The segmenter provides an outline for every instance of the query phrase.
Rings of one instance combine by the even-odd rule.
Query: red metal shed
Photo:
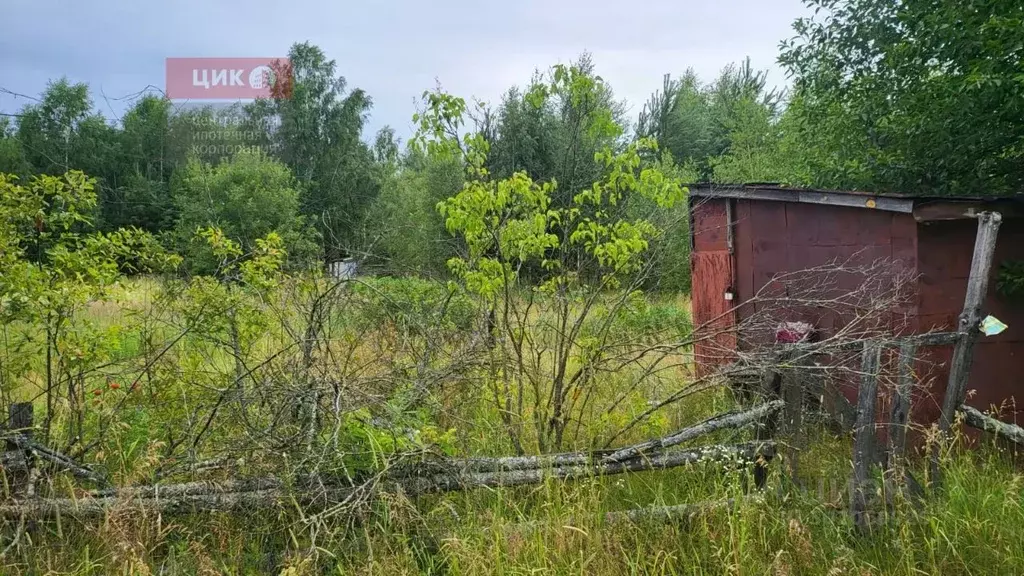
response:
[[[698,367],[704,370],[732,359],[721,351],[742,348],[735,331],[719,330],[742,322],[746,303],[778,274],[806,269],[845,259],[886,259],[912,277],[910,298],[891,314],[900,318],[902,329],[908,332],[954,331],[962,309],[977,230],[976,213],[992,210],[1002,213],[1003,221],[998,237],[992,271],[994,277],[1003,261],[1024,260],[1024,205],[1018,199],[940,198],[842,191],[795,189],[774,185],[716,186],[690,186],[694,324],[718,335],[694,345]],[[1019,399],[1024,410],[1024,303],[999,295],[993,278],[984,309],[1011,327],[1000,335],[985,338],[977,344],[969,387],[977,392],[968,402],[981,409]],[[930,384],[915,402],[916,421],[933,421],[939,414],[952,346],[932,348],[922,380]],[[806,308],[795,311],[793,320],[808,322],[827,337],[842,321]]]

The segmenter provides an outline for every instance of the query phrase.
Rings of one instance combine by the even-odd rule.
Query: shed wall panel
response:
[[[693,282],[694,288],[692,302],[694,323],[697,328],[697,340],[694,346],[694,355],[701,374],[706,373],[711,367],[721,365],[734,359],[736,347],[735,321],[732,309],[734,303],[724,298],[725,287],[729,286],[731,275],[731,255],[726,251],[698,251],[693,254]]]
[[[726,199],[703,200],[694,206],[693,211],[694,246],[695,251],[704,251],[727,250],[727,236]]]
[[[751,202],[744,200],[739,200],[735,202],[734,226],[735,266],[734,275],[737,293],[736,302],[741,303],[749,300],[754,295],[754,259],[751,229]],[[750,315],[751,309],[740,305],[737,309],[737,321],[741,322]]]
[[[993,405],[1002,405],[1012,399],[1004,414],[1007,419],[1021,421],[1024,413],[1024,380],[1020,377],[1024,369],[1024,300],[1009,298],[1001,294],[996,286],[1001,263],[1011,260],[1024,260],[1024,219],[1005,219],[1001,226],[997,240],[989,292],[983,310],[983,314],[992,314],[1010,326],[1003,334],[990,337],[982,336],[976,348],[968,388],[975,391],[967,402],[980,409],[986,409]],[[977,231],[977,221],[972,219],[921,223],[919,227],[919,316],[920,330],[955,330],[963,305]],[[948,369],[953,346],[929,349],[918,371],[924,376],[926,393],[930,399],[914,415],[923,422],[937,418],[948,379]]]
[[[893,323],[910,332],[954,329],[962,307],[977,227],[975,219],[918,223],[911,215],[860,208],[751,199],[734,199],[734,255],[727,254],[725,200],[702,202],[702,206],[713,206],[700,215],[695,209],[694,320],[698,323],[724,311],[722,291],[734,281],[737,292],[737,316],[740,322],[767,308],[742,305],[759,294],[785,294],[784,287],[771,285],[777,274],[820,266],[836,260],[866,263],[878,258],[891,258],[902,272],[915,278],[908,302],[892,310]],[[977,348],[969,388],[977,390],[970,403],[982,409],[1012,399],[1024,405],[1024,302],[999,295],[995,277],[1002,262],[1024,259],[1024,219],[1005,219],[999,233],[990,292],[983,311],[996,316],[1011,326],[1003,335],[982,339]],[[951,347],[930,348],[916,370],[927,385],[915,389],[915,421],[932,422],[938,413],[946,383]],[[846,322],[834,311],[806,308],[778,308],[786,317],[777,320],[810,320],[827,337]],[[857,282],[853,277],[838,277],[837,289],[855,290]],[[710,350],[701,350],[699,356],[712,357]],[[845,391],[850,398],[856,393],[855,386]],[[723,272],[727,265],[735,266],[730,275]],[[1023,414],[1013,416],[1024,423]],[[712,347],[721,349],[722,341]]]
[[[715,367],[730,361],[736,348],[736,340],[734,331],[735,319],[733,311],[733,301],[727,301],[723,295],[733,284],[733,258],[728,249],[728,225],[726,199],[703,199],[691,207],[693,219],[694,249],[691,256],[692,286],[691,300],[693,322],[696,329],[697,341],[693,347],[699,375],[705,374]]]

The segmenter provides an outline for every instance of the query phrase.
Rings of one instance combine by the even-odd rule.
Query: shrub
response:
[[[450,290],[446,285],[414,277],[377,277],[355,284],[353,291],[360,303],[359,318],[368,325],[390,324],[401,330],[422,333],[471,329],[479,312],[473,300],[462,292]]]

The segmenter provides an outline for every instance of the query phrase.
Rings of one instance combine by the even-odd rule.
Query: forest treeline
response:
[[[680,62],[681,75],[668,75],[635,117],[597,75],[590,55],[582,54],[573,67],[601,84],[589,98],[537,98],[549,72],[541,71],[506,91],[499,102],[472,107],[466,131],[481,135],[488,144],[486,169],[498,180],[523,171],[534,181],[557,181],[556,203],[564,203],[602,177],[608,168],[595,158],[602,150],[620,151],[643,137],[657,140],[659,148],[645,157],[683,182],[778,182],[794,185],[942,195],[1017,193],[1024,180],[1024,7],[1015,2],[944,2],[865,0],[808,0],[815,15],[794,22],[795,36],[780,43],[779,61],[792,81],[787,92],[766,85],[766,72],[753,69],[748,61],[726,65],[716,79],[702,79]],[[19,112],[0,118],[0,171],[22,178],[80,170],[97,179],[98,204],[92,218],[101,231],[135,227],[151,232],[201,270],[205,258],[193,239],[196,228],[216,225],[248,251],[271,230],[283,237],[292,264],[353,257],[386,272],[443,275],[446,261],[457,250],[436,205],[462,189],[466,176],[463,160],[430,153],[414,139],[403,144],[389,127],[369,136],[365,131],[373,96],[347,84],[336,62],[315,45],[298,43],[289,52],[295,83],[290,98],[260,100],[227,108],[182,107],[157,95],[141,96],[117,122],[98,112],[88,86],[59,79]],[[663,289],[686,289],[688,278],[685,202],[661,223],[662,270],[655,277]]]

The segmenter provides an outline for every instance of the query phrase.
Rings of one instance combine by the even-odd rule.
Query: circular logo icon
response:
[[[263,65],[255,67],[250,73],[248,80],[251,88],[256,89],[266,89],[272,86],[274,79],[274,71],[268,66]]]

